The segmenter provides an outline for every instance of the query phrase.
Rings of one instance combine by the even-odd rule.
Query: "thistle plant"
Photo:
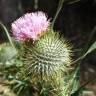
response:
[[[96,43],[95,41],[86,53],[73,62],[71,57],[73,54],[72,50],[72,46],[66,39],[59,35],[59,32],[54,32],[53,28],[56,20],[63,6],[63,3],[67,2],[70,4],[75,3],[73,2],[77,2],[80,0],[59,0],[57,11],[54,17],[52,22],[51,23],[49,18],[48,20],[47,17],[45,13],[41,12],[36,12],[28,13],[18,19],[14,22],[12,24],[12,32],[13,36],[17,42],[13,42],[5,26],[0,22],[0,25],[3,29],[8,37],[9,43],[5,43],[0,45],[0,80],[2,75],[4,75],[5,81],[4,80],[0,81],[0,85],[1,90],[0,91],[0,96],[28,96],[79,96],[79,94],[82,89],[88,82],[84,85],[80,87],[79,86],[79,77],[78,79],[80,69],[79,62],[75,67],[71,64],[75,64],[79,61],[86,57],[86,55],[90,53],[95,49],[96,49]],[[13,90],[10,90],[10,86],[11,88]],[[10,92],[5,92],[7,90]]]
[[[50,27],[50,20],[48,20],[46,15],[42,12],[37,12],[33,13],[29,13],[24,15],[14,22],[12,24],[12,29],[13,35],[18,42],[22,42],[23,49],[17,52],[20,52],[18,53],[21,57],[24,65],[21,71],[22,71],[25,78],[29,78],[29,79],[32,84],[34,91],[32,96],[69,96],[70,92],[68,89],[70,86],[67,84],[71,81],[69,80],[64,80],[70,75],[71,67],[71,61],[72,51],[71,49],[72,47],[67,40],[60,36],[59,33],[53,31]],[[46,93],[47,91],[47,95],[43,95]]]

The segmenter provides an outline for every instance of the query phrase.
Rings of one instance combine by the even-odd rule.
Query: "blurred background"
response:
[[[96,42],[96,0],[79,0],[74,2],[74,0],[65,0],[63,7],[59,14],[54,26],[54,30],[59,31],[60,31],[61,35],[62,35],[69,40],[71,41],[74,46],[74,51],[75,55],[74,58],[78,58],[81,54],[82,51],[82,54],[84,50],[84,53],[95,40]],[[0,21],[6,26],[10,33],[11,35],[11,23],[18,18],[24,14],[29,12],[38,11],[42,11],[46,13],[50,19],[52,21],[57,10],[59,0],[0,0]],[[83,59],[81,63],[80,76],[80,83],[81,85],[90,80],[94,79],[95,78],[96,80],[96,50],[95,50],[84,59]],[[91,92],[90,94],[92,95],[85,95],[88,96],[96,96],[96,83],[95,81],[93,82],[88,84],[86,87]],[[6,41],[8,41],[5,33],[4,33],[2,28],[0,28],[0,43],[2,43]]]

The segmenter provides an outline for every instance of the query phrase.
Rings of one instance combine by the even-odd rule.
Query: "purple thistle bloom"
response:
[[[19,19],[12,23],[12,30],[13,36],[14,36],[16,40],[21,41],[25,41],[29,39],[36,40],[38,39],[38,34],[39,36],[42,32],[46,31],[50,24],[49,20],[47,20],[47,18],[45,14],[46,13],[40,12],[35,12],[33,13],[28,13],[21,17]]]

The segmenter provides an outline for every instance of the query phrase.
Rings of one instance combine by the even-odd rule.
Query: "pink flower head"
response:
[[[50,23],[48,19],[47,21],[47,18],[45,14],[46,13],[40,12],[36,12],[32,13],[28,13],[21,17],[19,19],[12,23],[12,30],[13,36],[17,39],[15,40],[21,41],[25,41],[29,39],[35,40],[38,39],[38,35],[45,31],[46,31],[46,30],[48,27]]]

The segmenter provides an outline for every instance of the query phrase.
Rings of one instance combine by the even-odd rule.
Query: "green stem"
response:
[[[51,29],[53,29],[54,25],[55,22],[63,6],[64,0],[60,0],[58,6],[57,11],[54,18],[53,19],[51,26]]]
[[[7,28],[0,22],[1,27],[3,28],[7,36],[9,41],[12,46],[13,48],[14,46],[14,45],[12,41],[11,37],[8,32]]]

